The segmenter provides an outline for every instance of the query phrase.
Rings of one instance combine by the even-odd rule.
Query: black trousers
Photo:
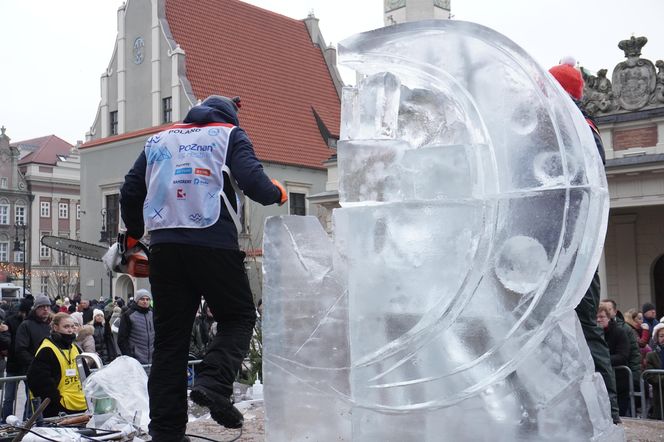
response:
[[[187,420],[187,366],[190,338],[194,319],[202,295],[207,302],[218,324],[218,333],[208,347],[204,359],[197,372],[196,385],[215,393],[227,396],[232,395],[232,386],[242,362],[248,351],[256,318],[255,308],[244,264],[245,253],[237,250],[227,250],[177,244],[159,244],[151,247],[150,262],[150,280],[154,303],[154,317],[155,337],[153,361],[148,383],[150,402],[150,434],[161,442],[175,441],[180,442],[185,431]]]

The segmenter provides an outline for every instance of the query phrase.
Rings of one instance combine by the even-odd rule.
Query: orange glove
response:
[[[280,203],[279,201],[279,206],[281,206],[287,202],[288,200],[288,195],[285,189],[281,183],[275,179],[270,180],[279,190],[281,194]]]

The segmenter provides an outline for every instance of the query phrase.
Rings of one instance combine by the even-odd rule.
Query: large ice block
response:
[[[339,44],[339,60],[363,76],[356,87],[343,89],[341,138],[338,147],[339,196],[342,208],[334,211],[334,237],[328,240],[314,218],[282,217],[267,220],[264,244],[266,435],[268,442],[353,440],[362,442],[491,440],[498,441],[624,441],[623,430],[612,423],[608,398],[601,376],[597,376],[574,309],[589,285],[599,261],[609,210],[606,177],[590,130],[578,109],[555,81],[518,46],[496,32],[476,24],[445,20],[396,25],[353,36]]]

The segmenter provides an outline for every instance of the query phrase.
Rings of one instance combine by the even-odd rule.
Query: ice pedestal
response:
[[[588,286],[599,260],[608,214],[608,196],[605,176],[592,136],[583,118],[555,81],[510,40],[481,26],[455,21],[432,21],[393,26],[344,40],[339,49],[341,61],[367,76],[356,87],[343,90],[342,129],[338,150],[340,209],[334,210],[334,238],[328,238],[314,217],[276,217],[266,221],[264,249],[264,352],[266,435],[269,441],[330,440],[381,441],[435,440],[564,441],[623,440],[622,430],[612,424],[606,391],[594,368],[574,310]]]

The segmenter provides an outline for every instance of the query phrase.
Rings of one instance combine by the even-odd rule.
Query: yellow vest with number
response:
[[[83,411],[87,409],[87,404],[78,373],[76,362],[76,358],[80,353],[77,345],[72,345],[68,351],[57,347],[49,338],[45,338],[37,351],[37,355],[43,348],[50,348],[55,355],[60,365],[61,371],[61,375],[58,387],[61,396],[60,403],[65,409],[72,411]]]

